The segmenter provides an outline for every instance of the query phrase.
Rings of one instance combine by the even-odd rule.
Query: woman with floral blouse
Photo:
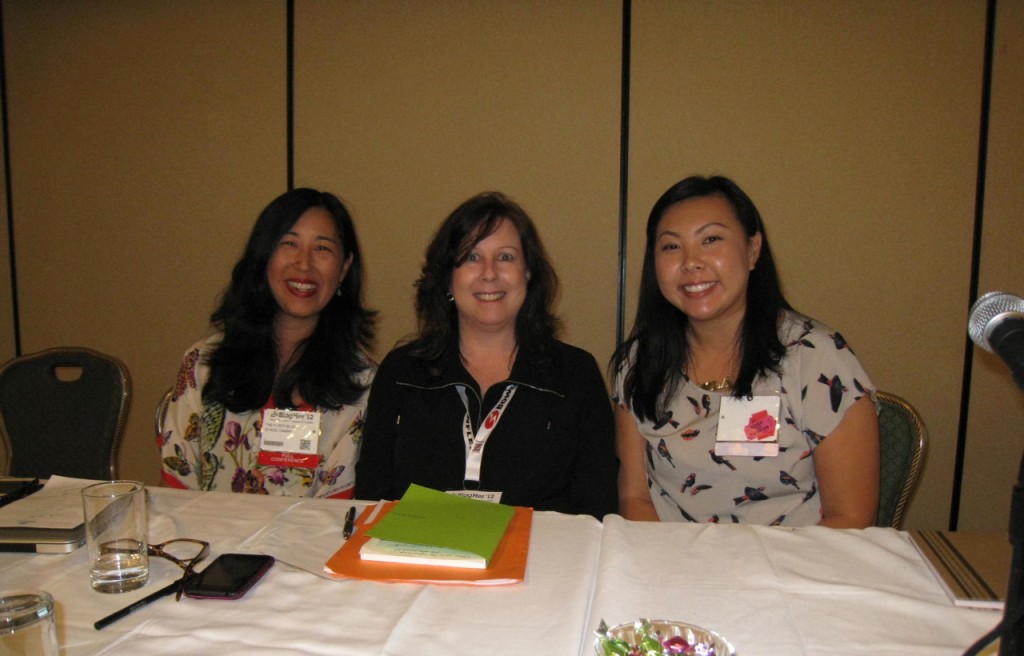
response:
[[[365,354],[372,342],[374,313],[362,305],[362,259],[352,220],[342,201],[330,193],[300,187],[276,198],[261,212],[221,303],[210,319],[217,332],[187,349],[171,398],[162,432],[159,436],[164,484],[180,488],[280,495],[352,498],[366,397],[376,367]]]

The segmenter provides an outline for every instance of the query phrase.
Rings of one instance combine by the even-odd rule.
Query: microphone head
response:
[[[1008,293],[993,291],[985,294],[977,299],[970,311],[968,330],[970,337],[974,343],[989,351],[993,351],[988,338],[988,328],[998,316],[1007,313],[1017,313],[1024,314],[1024,299]]]

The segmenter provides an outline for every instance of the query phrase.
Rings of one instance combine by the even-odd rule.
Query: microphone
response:
[[[1014,381],[1024,391],[1024,299],[1004,292],[988,292],[979,298],[971,308],[968,329],[971,339],[979,346],[998,355],[1010,368]]]

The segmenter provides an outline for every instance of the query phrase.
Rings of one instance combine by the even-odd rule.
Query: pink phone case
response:
[[[185,587],[184,594],[190,598],[231,600],[241,598],[259,580],[263,577],[275,561],[274,557],[260,554],[222,554]],[[221,582],[216,579],[223,577],[228,580]]]

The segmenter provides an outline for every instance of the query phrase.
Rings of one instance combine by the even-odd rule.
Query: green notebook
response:
[[[438,547],[477,554],[489,561],[501,540],[515,511],[515,507],[486,502],[445,493],[413,484],[390,512],[368,531],[367,535],[389,541]]]

